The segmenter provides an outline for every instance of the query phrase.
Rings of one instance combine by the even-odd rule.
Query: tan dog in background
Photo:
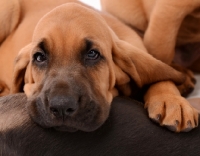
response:
[[[181,1],[171,0],[133,0],[135,1],[129,0],[120,1],[110,0],[101,0],[103,10],[108,12],[119,18],[121,20],[128,25],[144,34],[144,42],[145,46],[150,54],[166,63],[171,64],[173,60],[178,63],[186,67],[190,67],[196,71],[200,72],[200,13],[200,0],[185,0]],[[176,48],[177,53],[175,56],[175,49]]]
[[[25,46],[31,42],[33,31],[36,25],[40,18],[55,7],[70,1],[71,0],[52,0],[47,2],[43,0],[38,2],[37,0],[25,1],[27,0],[10,0],[8,1],[0,0],[0,11],[1,9],[0,18],[0,45],[1,43],[0,50],[0,96],[6,95],[10,92],[10,88],[12,81],[14,62],[15,58],[20,50]]]
[[[48,4],[45,0],[39,1],[20,1],[14,0],[7,3],[3,2],[8,7],[1,10],[8,16],[1,16],[0,21],[5,24],[1,29],[1,41],[0,58],[5,58],[1,61],[0,78],[2,83],[13,93],[24,91],[28,98],[27,109],[33,120],[44,127],[53,127],[59,130],[76,131],[76,130],[91,131],[96,129],[104,123],[108,116],[112,99],[120,93],[127,96],[131,95],[137,88],[141,88],[146,85],[150,85],[144,99],[150,118],[174,131],[188,131],[198,125],[198,113],[180,94],[174,83],[181,84],[184,80],[184,76],[169,66],[154,58],[148,54],[141,39],[135,32],[115,18],[110,15],[99,12],[73,0],[80,4],[68,3],[55,8],[58,5],[68,1],[55,1]],[[12,71],[12,62],[18,54],[13,75]],[[20,52],[17,51],[27,44]],[[3,89],[2,95],[7,94]],[[137,87],[132,89],[131,85]],[[12,8],[8,12],[7,8]]]

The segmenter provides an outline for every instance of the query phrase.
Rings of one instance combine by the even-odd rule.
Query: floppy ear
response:
[[[184,82],[185,78],[185,76],[168,65],[156,59],[152,56],[146,52],[139,49],[124,41],[118,39],[114,44],[112,53],[113,59],[114,62],[117,67],[115,67],[116,71],[116,86],[120,85],[125,84],[129,81],[128,78],[129,77],[134,80],[138,87],[142,87],[142,86],[160,81],[170,80],[177,84],[180,84]],[[125,82],[122,81],[127,81]]]
[[[23,91],[24,85],[28,83],[33,83],[33,80],[31,74],[31,64],[30,66],[31,60],[30,62],[31,56],[32,46],[33,45],[29,44],[20,51],[16,59],[15,66],[14,65],[14,70],[13,79],[11,87],[11,93],[17,93]]]

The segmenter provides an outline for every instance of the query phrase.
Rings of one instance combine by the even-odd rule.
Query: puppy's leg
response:
[[[191,3],[191,0],[185,0],[181,3],[177,1],[169,0],[161,0],[157,1],[153,11],[150,17],[149,24],[146,32],[144,36],[144,43],[148,50],[150,54],[151,54],[156,58],[168,64],[170,64],[174,56],[174,49],[175,47],[177,34],[182,22],[186,15],[193,11],[196,7],[200,6],[200,1],[198,0],[193,0]]]
[[[196,109],[192,107],[186,99],[182,97],[181,96],[179,91],[173,82],[169,81],[163,81],[155,84],[151,85],[146,94],[144,99],[145,101],[145,108],[147,108],[149,115],[150,118],[155,121],[159,123],[160,125],[165,126],[171,130],[177,132],[184,131],[182,132],[187,132],[194,128],[198,125],[198,113]]]

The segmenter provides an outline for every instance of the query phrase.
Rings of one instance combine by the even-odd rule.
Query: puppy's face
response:
[[[69,131],[81,130],[86,131],[92,131],[96,129],[104,123],[108,116],[110,108],[110,104],[114,96],[118,94],[119,88],[126,95],[130,95],[130,86],[128,84],[131,78],[140,86],[144,84],[150,83],[162,80],[173,79],[178,82],[182,80],[181,76],[172,69],[156,60],[149,55],[139,50],[124,42],[119,40],[101,16],[97,12],[77,4],[72,3],[63,5],[53,10],[42,18],[36,27],[33,37],[32,43],[23,49],[21,51],[16,61],[12,92],[19,92],[22,87],[28,97],[28,101],[27,109],[33,120],[44,127],[53,127],[58,130]],[[155,71],[160,71],[157,73],[153,73],[155,66]],[[151,74],[155,76],[150,78]],[[144,63],[151,62],[146,65]]]
[[[107,51],[111,49],[111,43],[108,42],[108,29],[105,28],[104,22],[97,18],[90,9],[85,9],[78,5],[69,4],[60,7],[51,12],[41,20],[35,30],[32,44],[27,48],[31,51],[29,57],[31,58],[26,69],[24,90],[29,99],[28,110],[31,116],[36,122],[45,127],[55,127],[56,129],[72,131],[78,129],[85,131],[91,131],[97,129],[106,120],[108,116],[113,95],[112,94],[114,83],[114,74],[109,63],[111,58],[111,52]]]

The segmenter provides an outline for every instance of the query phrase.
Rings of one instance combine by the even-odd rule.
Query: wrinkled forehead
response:
[[[77,46],[77,44],[83,44],[88,43],[88,41],[94,42],[97,44],[102,42],[105,44],[109,44],[108,41],[111,40],[109,34],[109,29],[106,23],[99,13],[89,8],[87,8],[79,4],[72,3],[68,3],[60,6],[56,8],[50,12],[41,19],[36,27],[33,38],[33,41],[38,41],[42,39],[46,39],[49,42],[53,42],[50,44],[56,43],[56,46],[62,46],[64,45],[69,48],[72,47]]]

